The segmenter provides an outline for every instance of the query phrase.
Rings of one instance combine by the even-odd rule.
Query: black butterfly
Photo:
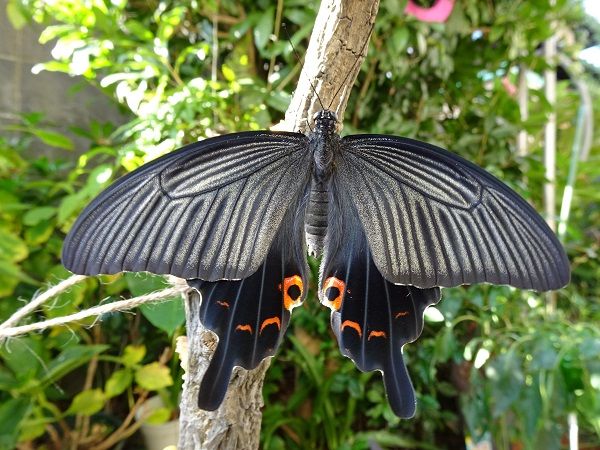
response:
[[[440,300],[440,287],[486,282],[542,291],[560,288],[569,282],[569,262],[558,240],[537,212],[511,189],[479,167],[441,148],[411,139],[380,135],[354,135],[341,138],[336,132],[336,114],[326,109],[315,115],[315,129],[307,135],[290,132],[248,132],[231,134],[194,143],[151,162],[120,179],[95,199],[81,214],[64,242],[63,264],[78,274],[104,274],[125,271],[144,271],[181,277],[202,293],[202,323],[218,335],[219,344],[200,387],[199,408],[213,410],[222,403],[233,367],[255,368],[263,358],[274,354],[287,327],[291,310],[302,303],[307,294],[308,278],[306,254],[323,255],[318,289],[321,302],[332,309],[331,323],[342,353],[351,358],[362,371],[381,369],[392,410],[400,417],[414,416],[415,395],[402,358],[402,346],[421,335],[424,309]]]

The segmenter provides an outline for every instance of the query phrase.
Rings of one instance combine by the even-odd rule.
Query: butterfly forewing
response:
[[[385,278],[392,282],[425,288],[487,282],[543,291],[562,287],[569,281],[569,266],[565,253],[555,235],[532,207],[512,190],[479,167],[443,149],[419,141],[391,136],[369,135],[356,135],[343,138],[341,155],[336,161],[336,175],[341,186],[351,197],[365,230],[375,263]]]
[[[147,271],[160,274],[170,274],[184,278],[200,278],[204,280],[241,279],[255,272],[264,261],[273,239],[290,204],[306,186],[310,172],[307,137],[298,133],[271,133],[263,131],[232,134],[195,143],[167,155],[125,176],[102,193],[81,214],[67,237],[63,249],[63,263],[71,271],[82,274],[114,273],[122,271]]]
[[[347,197],[347,193],[339,190],[333,182],[329,207],[331,222],[340,224],[329,228],[322,264],[319,291],[321,302],[332,309],[331,324],[342,353],[352,359],[361,371],[381,370],[390,404],[394,412],[401,417],[412,417],[415,412],[415,394],[402,357],[402,346],[417,339],[423,329],[423,313],[426,307],[440,300],[440,288],[421,289],[410,286],[395,285],[386,280],[375,266],[362,225],[353,204]]]

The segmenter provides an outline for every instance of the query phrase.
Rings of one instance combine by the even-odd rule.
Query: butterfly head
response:
[[[338,119],[336,113],[330,110],[325,109],[317,112],[313,117],[315,124],[316,130],[324,134],[331,134],[335,132],[338,124]]]

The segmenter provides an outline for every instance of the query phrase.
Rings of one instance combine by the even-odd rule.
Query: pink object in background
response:
[[[405,13],[409,14],[424,22],[445,22],[452,12],[454,5],[454,0],[437,0],[433,6],[426,8],[417,5],[413,0],[409,0],[405,10]]]

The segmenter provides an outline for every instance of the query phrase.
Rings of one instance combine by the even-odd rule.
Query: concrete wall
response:
[[[53,125],[57,125],[57,129],[65,132],[74,139],[77,149],[83,151],[89,145],[88,141],[73,136],[68,130],[70,125],[86,128],[91,121],[122,123],[124,119],[113,101],[79,77],[71,77],[63,73],[43,72],[36,75],[31,73],[31,68],[37,63],[51,61],[50,52],[53,46],[52,42],[43,46],[37,42],[42,27],[35,25],[29,25],[20,30],[15,30],[6,16],[6,8],[7,0],[0,0],[0,126],[17,122],[20,112],[42,112],[45,116],[45,122]],[[42,145],[36,147],[36,152],[48,155],[62,153]],[[0,127],[0,133],[4,132]]]

